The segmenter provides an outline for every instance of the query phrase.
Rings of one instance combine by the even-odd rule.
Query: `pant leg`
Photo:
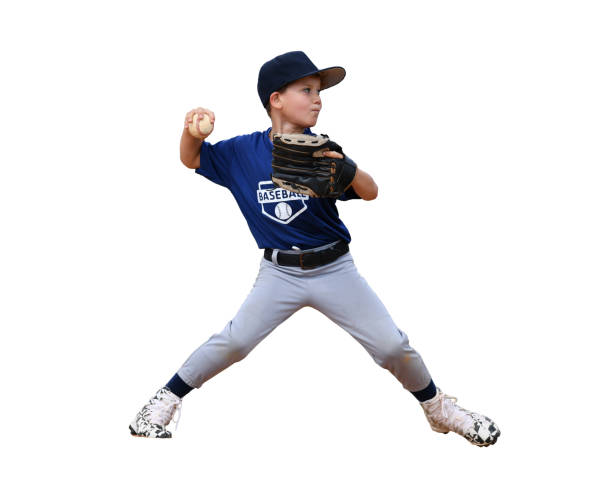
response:
[[[410,346],[407,335],[397,327],[383,304],[364,278],[359,273],[349,252],[330,265],[309,283],[309,297],[312,306],[321,312],[346,331],[362,345],[378,365],[388,370],[398,379],[405,389],[414,392],[426,388],[431,381],[431,377],[419,353]]]
[[[178,371],[178,375],[190,386],[198,388],[205,382],[234,363],[245,358],[250,351],[279,325],[304,305],[306,291],[300,279],[283,273],[262,258],[259,273],[251,291],[232,320],[228,322],[223,330],[213,335],[203,344],[193,352]]]

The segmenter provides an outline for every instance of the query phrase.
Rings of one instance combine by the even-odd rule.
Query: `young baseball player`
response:
[[[444,394],[434,383],[420,355],[410,345],[406,334],[397,327],[383,304],[356,268],[349,247],[351,237],[337,210],[335,198],[318,198],[277,187],[271,179],[274,134],[317,136],[309,130],[316,124],[322,105],[320,92],[341,82],[346,74],[344,68],[337,66],[319,70],[302,51],[292,51],[273,58],[261,66],[258,81],[259,96],[271,119],[272,125],[266,130],[238,136],[212,144],[204,139],[209,135],[199,132],[197,137],[192,136],[188,128],[206,116],[214,126],[215,116],[209,109],[197,108],[186,113],[180,147],[180,158],[184,165],[231,192],[245,218],[259,248],[264,250],[259,272],[251,291],[236,314],[221,331],[213,335],[190,355],[174,376],[141,409],[129,426],[132,435],[168,439],[172,434],[165,428],[175,416],[179,416],[183,397],[234,363],[245,358],[254,347],[295,312],[306,305],[316,308],[345,330],[363,346],[377,364],[391,372],[420,403],[433,430],[440,433],[456,432],[475,445],[487,446],[495,443],[501,433],[495,423],[485,416],[458,407],[456,398]],[[324,156],[344,161],[354,170],[354,178],[336,199],[343,201],[354,199],[374,200],[379,191],[372,177],[343,154],[330,151]]]

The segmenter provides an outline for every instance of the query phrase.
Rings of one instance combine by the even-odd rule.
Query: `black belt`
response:
[[[349,244],[343,240],[329,247],[319,251],[291,252],[286,252],[279,250],[276,258],[278,265],[285,266],[291,266],[300,267],[303,269],[312,269],[332,262],[349,251]],[[272,256],[274,249],[266,248],[264,252],[264,258],[272,262]]]

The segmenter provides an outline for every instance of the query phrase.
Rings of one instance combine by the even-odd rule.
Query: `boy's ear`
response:
[[[270,108],[274,107],[276,108],[280,108],[281,101],[280,100],[280,92],[273,92],[270,97]]]

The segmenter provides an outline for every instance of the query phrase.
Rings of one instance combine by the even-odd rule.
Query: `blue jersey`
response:
[[[259,248],[277,248],[286,250],[296,246],[301,249],[310,249],[342,239],[349,243],[351,239],[348,229],[340,219],[334,198],[314,198],[275,187],[271,181],[272,143],[269,138],[270,128],[266,130],[238,136],[212,144],[206,141],[201,142],[200,165],[196,172],[217,184],[228,188],[234,197],[242,213]],[[360,198],[351,186],[338,199],[343,201]],[[313,134],[307,127],[304,134]]]

